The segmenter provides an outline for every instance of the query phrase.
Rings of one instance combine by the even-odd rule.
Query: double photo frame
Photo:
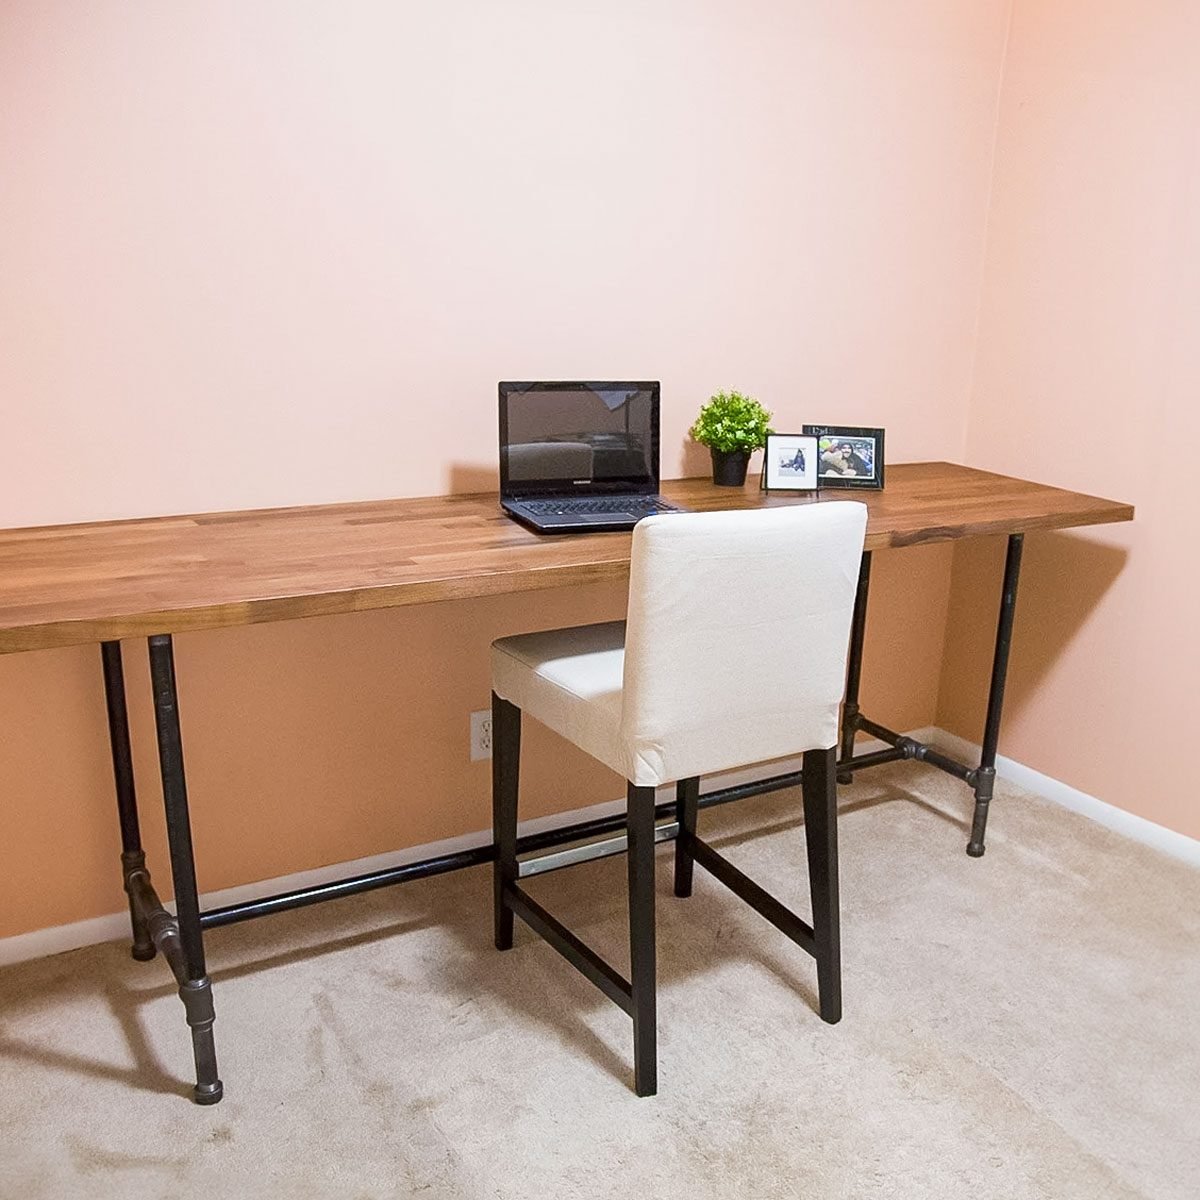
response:
[[[884,485],[884,429],[878,428],[804,424],[801,434],[771,433],[767,435],[763,458],[762,489],[769,491],[811,491],[828,488],[880,490]]]

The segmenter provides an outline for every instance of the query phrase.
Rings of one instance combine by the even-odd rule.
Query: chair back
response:
[[[755,510],[666,515],[644,519],[634,529],[625,649],[621,730],[632,754],[665,782],[835,746],[854,602],[867,521],[866,505],[852,501],[825,502]]]

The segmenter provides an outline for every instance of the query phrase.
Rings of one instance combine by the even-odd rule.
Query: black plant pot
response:
[[[722,451],[710,447],[714,485],[740,487],[744,485],[750,456],[750,452],[744,450]]]

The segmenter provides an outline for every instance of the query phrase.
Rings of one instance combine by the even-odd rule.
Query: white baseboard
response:
[[[384,870],[433,857],[452,854],[488,845],[492,839],[491,830],[481,831],[401,850],[336,864],[203,894],[200,898],[202,910],[212,909],[323,884],[352,876]],[[80,947],[129,938],[129,912],[121,912],[0,939],[0,966],[53,955]],[[621,799],[520,822],[518,833],[522,836],[544,832],[575,823],[623,813],[626,800]],[[802,761],[798,758],[712,776],[708,782],[715,787],[737,786],[773,775],[799,770]],[[674,797],[674,787],[658,789],[660,803]]]
[[[0,940],[0,967],[29,960],[53,955],[81,947],[129,937],[129,913],[125,912],[93,918],[69,924],[7,937]]]
[[[1131,840],[1141,843],[1196,867],[1200,867],[1200,841],[1117,807],[1003,755],[998,755],[996,762],[997,777],[1088,818]],[[937,727],[925,731],[921,738],[966,762],[979,762],[980,746]]]
[[[998,777],[1089,818],[1125,836],[1200,868],[1200,842],[1116,807],[1009,758],[997,756]],[[476,832],[398,851],[345,862],[204,894],[201,898],[202,909],[211,909],[308,887],[487,845],[491,839],[490,830]],[[0,939],[0,966],[52,955],[92,944],[129,938],[128,913],[122,912]],[[616,814],[624,810],[624,798],[521,822],[519,832],[523,836],[560,828],[566,825]],[[978,762],[979,746],[937,727],[910,730],[910,736],[937,746],[965,761]],[[799,769],[799,758],[713,776],[709,782],[716,787],[735,786]],[[884,747],[882,742],[859,740],[857,750],[862,754]],[[673,798],[674,788],[659,789],[659,802]]]

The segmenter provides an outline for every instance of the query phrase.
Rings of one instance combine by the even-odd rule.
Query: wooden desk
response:
[[[630,543],[628,534],[536,536],[505,516],[491,493],[470,495],[171,517],[0,532],[0,653],[249,624],[573,585],[628,577]],[[1007,534],[1131,520],[1131,506],[949,464],[889,465],[885,492],[826,491],[812,497],[763,494],[754,482],[743,489],[717,488],[705,479],[664,482],[663,493],[688,509],[704,510],[861,500],[870,510],[866,549],[876,550],[986,534]]]
[[[211,986],[205,973],[203,929],[491,860],[490,847],[209,912],[199,912],[180,728],[172,639],[174,633],[556,587],[627,577],[631,536],[611,533],[549,537],[535,535],[505,517],[491,494],[159,518],[0,532],[0,654],[97,642],[101,647],[135,959],[164,955],[176,976],[194,1041],[197,1103],[214,1103],[223,1095],[216,1067]],[[753,481],[743,489],[724,489],[696,479],[664,483],[663,492],[688,509],[706,510],[862,500],[870,513],[850,648],[839,780],[869,766],[900,759],[923,760],[964,780],[975,792],[975,817],[968,852],[980,856],[992,787],[1023,536],[1030,531],[1127,521],[1134,515],[1128,505],[944,463],[889,466],[885,492],[834,491],[809,496],[763,495]],[[981,763],[963,765],[862,715],[858,695],[872,550],[1003,533],[1009,542]],[[147,637],[177,917],[165,910],[153,888],[141,844],[130,746],[120,638]],[[617,822],[603,819],[523,841],[523,852],[611,830]],[[701,802],[715,804],[800,782],[792,773],[749,786],[706,793]],[[886,749],[855,756],[853,746],[858,730],[883,740]]]

